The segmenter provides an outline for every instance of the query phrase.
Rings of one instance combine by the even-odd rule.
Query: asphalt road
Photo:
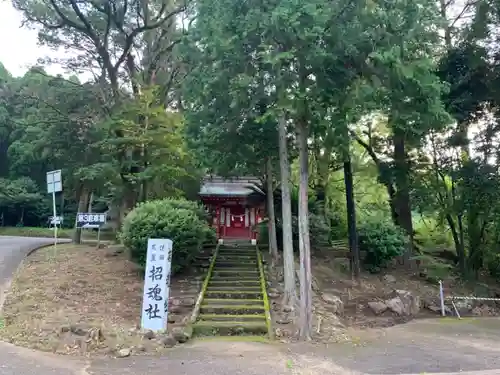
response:
[[[163,375],[167,373],[178,375],[331,375],[358,375],[427,374],[500,375],[500,319],[490,318],[474,320],[467,319],[461,320],[453,319],[418,321],[382,330],[357,332],[358,337],[351,343],[320,345],[293,344],[289,345],[242,342],[198,341],[175,348],[164,357],[133,357],[122,359],[78,359],[47,354],[16,347],[10,344],[0,342],[0,375]],[[0,237],[0,282],[3,289],[8,286],[10,278],[26,254],[36,247],[51,243],[51,239]]]

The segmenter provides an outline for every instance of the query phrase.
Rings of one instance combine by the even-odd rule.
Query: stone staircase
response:
[[[215,253],[211,265],[208,270],[207,280],[208,282],[201,303],[199,316],[193,327],[194,334],[200,336],[218,335],[223,336],[246,335],[268,335],[268,319],[269,313],[266,309],[267,296],[264,292],[265,283],[262,279],[262,267],[256,247],[246,244],[221,245]]]

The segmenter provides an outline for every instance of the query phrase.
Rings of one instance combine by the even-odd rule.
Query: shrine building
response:
[[[255,245],[258,232],[257,225],[265,218],[265,203],[266,199],[265,192],[260,189],[261,183],[259,179],[251,177],[241,177],[229,179],[225,179],[218,177],[210,176],[203,179],[199,195],[201,200],[211,215],[212,226],[216,229],[218,243],[222,243],[226,240],[247,240]]]

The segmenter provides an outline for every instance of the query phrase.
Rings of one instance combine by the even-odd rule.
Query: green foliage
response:
[[[490,276],[494,277],[495,279],[500,280],[500,253],[498,252],[489,252],[485,260],[485,265],[488,272]]]
[[[209,215],[205,209],[202,204],[198,203],[198,202],[181,199],[166,198],[161,201],[165,204],[169,206],[173,209],[182,209],[189,210],[195,212],[202,221],[209,221]]]
[[[34,181],[28,178],[23,178],[12,180],[4,179],[0,178],[0,225],[7,226],[44,226],[48,217],[50,212],[49,199],[38,192],[38,187]]]
[[[145,202],[139,205],[127,215],[124,221],[120,237],[126,247],[130,250],[132,259],[143,267],[146,263],[147,243],[148,238],[167,238],[173,241],[172,270],[174,274],[182,271],[191,264],[201,249],[204,242],[208,240],[213,240],[212,232],[207,223],[200,218],[199,206],[190,202],[168,199]]]
[[[454,265],[446,262],[443,260],[431,255],[427,254],[423,254],[413,257],[414,260],[418,260],[420,263],[420,268],[421,272],[425,275],[426,280],[435,285],[441,280],[448,278],[453,271]]]
[[[358,228],[359,234],[359,245],[360,251],[366,253],[363,263],[368,270],[372,272],[378,272],[390,262],[394,258],[403,254],[407,244],[407,240],[404,232],[393,224],[387,221],[374,220],[370,220],[360,224]]]
[[[453,249],[453,240],[449,229],[443,225],[439,225],[437,221],[433,218],[418,215],[414,215],[414,220],[415,240],[420,247],[424,250],[446,249]]]
[[[310,233],[311,247],[312,249],[316,248],[325,247],[329,245],[331,241],[331,228],[323,215],[311,213],[309,218],[310,222]],[[294,250],[299,251],[299,239],[298,220],[297,216],[292,216],[292,234]],[[278,247],[282,249],[282,234],[283,236],[281,221],[278,219],[277,226],[277,233]],[[267,233],[267,229],[263,233]]]

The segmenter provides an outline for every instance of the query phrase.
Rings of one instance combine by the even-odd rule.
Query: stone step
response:
[[[222,315],[235,314],[242,315],[257,314],[261,314],[261,315],[265,313],[265,309],[263,304],[245,305],[220,305],[202,304],[200,307],[200,314],[213,314]]]
[[[256,254],[256,249],[254,248],[220,248],[218,252],[221,253],[246,253],[250,254],[251,253]]]
[[[200,314],[198,320],[201,321],[243,321],[266,322],[266,316],[263,314],[250,314],[246,315],[246,314],[237,315],[227,314],[223,315],[215,314]]]
[[[244,254],[242,255],[248,254],[252,254],[256,255],[256,249],[246,249],[232,248],[230,249],[219,249],[218,253],[221,254]]]
[[[255,335],[264,335],[268,333],[266,322],[247,322],[245,321],[237,322],[203,321],[193,324],[193,334],[199,336],[205,336],[216,335],[229,336],[246,335],[250,334]]]
[[[242,266],[239,264],[232,267],[228,266],[221,266],[216,264],[213,269],[214,272],[231,273],[240,273],[238,272],[242,271],[245,273],[255,273],[259,274],[259,269],[257,265],[246,265]]]
[[[257,257],[255,256],[218,256],[216,260],[216,262],[243,262],[241,263],[257,262]]]
[[[254,291],[232,290],[223,290],[215,291],[208,288],[205,294],[205,298],[210,299],[254,299],[258,300],[262,299],[262,291]]]
[[[232,261],[226,260],[217,260],[215,263],[215,268],[239,268],[258,269],[258,267],[257,260],[251,261],[240,261],[230,260]]]
[[[213,284],[215,283],[209,282],[207,290],[208,290],[212,292],[225,291],[229,289],[233,290],[255,292],[262,292],[261,286],[260,283],[255,283],[255,285],[249,285],[229,284],[228,282],[218,283]]]
[[[214,269],[212,273],[212,277],[217,276],[225,277],[232,276],[246,277],[250,278],[253,277],[259,279],[260,275],[259,271],[257,269],[253,270],[236,268],[222,268],[218,269]]]
[[[260,299],[255,299],[250,298],[246,299],[236,298],[235,299],[229,298],[204,298],[203,300],[203,304],[218,305],[248,305],[263,304],[263,301]]]
[[[260,279],[258,275],[256,276],[247,276],[227,275],[223,275],[217,274],[219,275],[212,275],[211,279],[210,280],[211,283],[215,282],[218,283],[226,283],[238,285],[260,284]]]

